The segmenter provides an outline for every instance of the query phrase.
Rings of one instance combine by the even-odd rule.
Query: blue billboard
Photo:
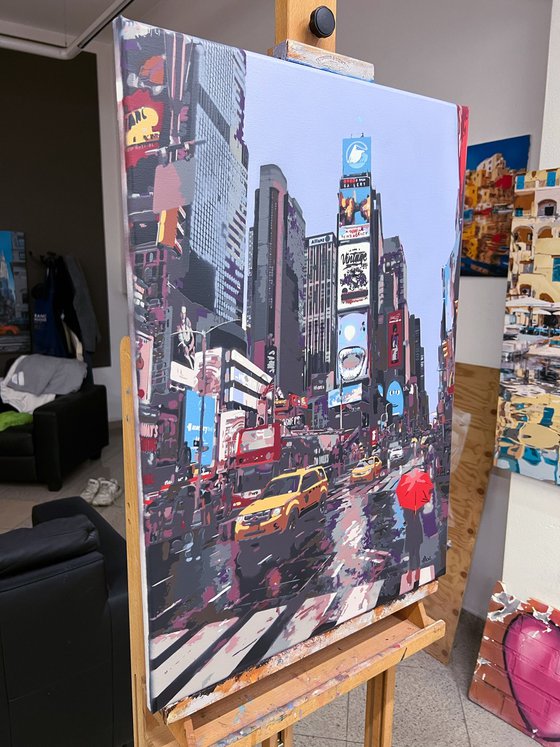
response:
[[[360,402],[364,397],[362,383],[343,386],[342,397],[342,405],[348,405],[356,402]],[[340,407],[341,402],[340,389],[336,388],[328,392],[328,408],[336,407]]]
[[[343,171],[343,176],[349,176],[371,172],[371,137],[362,136],[357,138],[347,138],[343,139],[342,153]]]
[[[202,397],[192,390],[187,390],[185,394],[185,413],[184,442],[188,444],[192,451],[193,461],[198,462],[198,449],[194,444],[200,440],[200,425]],[[205,394],[204,399],[203,430],[203,449],[201,462],[203,466],[211,466],[212,460],[215,441],[215,415],[216,401],[214,397]]]
[[[392,412],[393,416],[403,416],[404,408],[404,396],[402,386],[398,381],[394,380],[389,385],[387,390],[386,399],[392,406]]]

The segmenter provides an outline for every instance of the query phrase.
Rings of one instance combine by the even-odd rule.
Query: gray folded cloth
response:
[[[87,372],[87,366],[83,361],[36,354],[22,356],[16,361],[4,383],[12,389],[37,395],[48,394],[62,395],[77,391],[81,386]]]

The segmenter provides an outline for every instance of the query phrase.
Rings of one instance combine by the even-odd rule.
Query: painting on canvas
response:
[[[517,473],[560,484],[558,469],[560,440],[560,396],[557,391],[560,378],[560,217],[557,210],[560,197],[560,168],[531,172],[517,177],[516,183],[506,304],[497,428],[495,465]]]
[[[187,698],[219,697],[219,684],[266,663],[277,668],[305,642],[309,652],[332,630],[435,579],[445,570],[455,338],[467,112],[459,107],[121,19],[115,28],[129,236],[129,296],[137,393],[136,404],[145,558],[145,601],[150,706],[157,709]]]
[[[560,672],[558,665],[560,650],[560,610],[534,599],[521,600],[508,593],[503,583],[498,582],[493,591],[476,666],[469,692],[470,699],[525,734],[537,743],[544,746],[556,745],[560,740]]]
[[[515,180],[517,176],[525,173],[528,165],[530,135],[511,138],[469,146],[467,150],[467,164],[461,266],[461,275],[485,277],[506,277],[507,275]]]
[[[18,231],[0,230],[0,353],[24,353],[30,351],[31,344],[28,299],[28,292],[24,234]]]

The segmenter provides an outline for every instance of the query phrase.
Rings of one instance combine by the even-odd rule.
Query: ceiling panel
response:
[[[67,34],[69,41],[77,35],[81,33],[110,5],[112,0],[0,0],[0,20],[46,30]]]

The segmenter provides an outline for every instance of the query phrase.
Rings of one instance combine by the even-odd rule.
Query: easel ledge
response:
[[[249,747],[265,741],[284,731],[314,711],[362,684],[368,683],[368,706],[366,710],[366,746],[373,747],[391,743],[380,741],[382,730],[391,729],[395,666],[443,636],[445,628],[443,621],[435,622],[426,616],[421,602],[416,602],[344,639],[321,650],[179,721],[165,723],[165,715],[158,714],[148,736],[147,747],[163,747],[176,744],[182,747],[202,747],[235,745],[239,747]],[[171,732],[175,741],[168,739]]]

